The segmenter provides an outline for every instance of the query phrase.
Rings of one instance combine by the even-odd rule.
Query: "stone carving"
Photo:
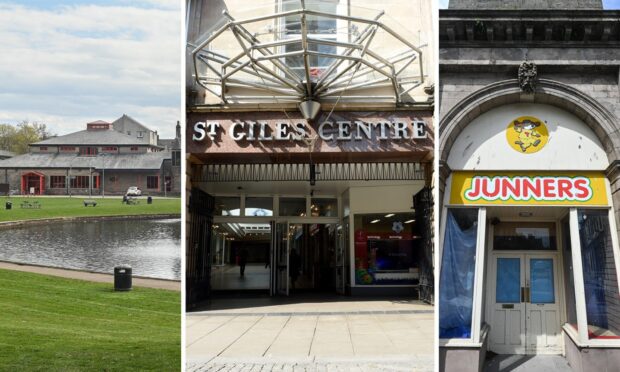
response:
[[[536,65],[532,62],[528,61],[523,61],[519,67],[518,72],[518,78],[520,87],[522,91],[529,94],[533,94],[535,90],[536,83],[537,77],[537,69]]]

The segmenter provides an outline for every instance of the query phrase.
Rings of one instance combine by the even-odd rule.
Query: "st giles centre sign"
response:
[[[226,136],[236,141],[255,141],[259,142],[280,141],[303,141],[311,138],[314,133],[313,127],[306,121],[302,119],[281,120],[274,123],[257,120],[233,120],[227,123],[215,120],[198,121],[193,126],[192,141],[202,141],[208,139],[215,141],[222,136]],[[316,128],[316,135],[324,141],[349,141],[364,140],[371,141],[376,140],[380,141],[395,140],[424,139],[428,137],[426,121],[416,119],[399,119],[397,120],[379,120],[375,121],[355,120],[336,120],[319,122]]]

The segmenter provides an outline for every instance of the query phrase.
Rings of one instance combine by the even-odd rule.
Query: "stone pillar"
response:
[[[610,187],[612,202],[612,206],[616,222],[617,229],[619,229],[616,233],[620,236],[620,160],[613,160],[609,166],[606,170],[605,173],[610,182]]]
[[[448,178],[452,172],[446,161],[440,159],[439,164],[439,183],[437,186],[438,190],[437,194],[440,217],[444,217],[441,214],[443,206],[444,197],[445,191],[447,187],[447,182]]]

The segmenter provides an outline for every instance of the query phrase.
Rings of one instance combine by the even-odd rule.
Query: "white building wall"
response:
[[[472,121],[460,134],[453,146],[448,157],[448,164],[451,170],[572,170],[604,170],[610,165],[602,145],[592,130],[578,118],[556,107],[540,104],[510,104],[488,111]],[[520,153],[508,145],[506,137],[506,129],[511,121],[522,116],[533,116],[545,122],[549,132],[548,143],[538,152],[527,154]]]

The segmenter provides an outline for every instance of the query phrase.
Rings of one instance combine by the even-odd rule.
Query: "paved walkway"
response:
[[[339,297],[322,302],[315,298],[305,302],[286,301],[282,304],[277,300],[257,299],[253,306],[241,307],[241,303],[251,305],[251,300],[232,300],[216,301],[213,307],[218,310],[190,313],[186,316],[186,351],[188,371],[403,371],[433,371],[434,342],[433,307],[416,301],[362,301]]]
[[[485,366],[485,372],[505,372],[509,371],[514,372],[571,372],[573,371],[564,357],[552,355],[497,355],[487,362]]]
[[[90,281],[95,282],[110,283],[112,286],[114,282],[113,274],[97,273],[76,270],[55,268],[34,265],[18,264],[0,261],[0,269],[3,269],[35,273],[60,277]],[[181,287],[180,281],[167,280],[144,278],[132,277],[132,285],[138,287],[142,287],[180,291]]]

